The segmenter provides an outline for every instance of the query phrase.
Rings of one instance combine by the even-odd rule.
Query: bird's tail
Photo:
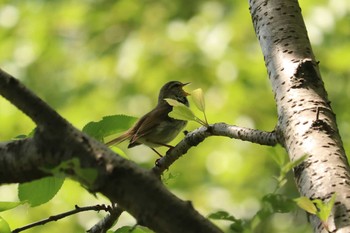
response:
[[[118,137],[106,143],[105,144],[105,145],[110,146],[115,145],[113,144],[118,144],[130,138],[130,134],[129,131],[127,131]]]

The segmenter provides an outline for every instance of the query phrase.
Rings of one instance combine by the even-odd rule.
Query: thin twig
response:
[[[169,149],[165,156],[157,160],[156,164],[152,170],[157,176],[161,176],[163,172],[169,168],[174,162],[188,151],[191,147],[196,146],[208,137],[213,136],[222,136],[241,140],[259,144],[262,145],[275,146],[278,142],[277,136],[274,131],[270,132],[247,128],[230,125],[223,123],[217,123],[208,126],[204,126],[186,134],[185,138],[181,141],[173,148]]]
[[[111,207],[110,206],[102,205],[89,206],[85,207],[80,207],[76,205],[75,204],[75,209],[70,211],[65,212],[57,215],[51,216],[46,219],[41,220],[27,225],[16,229],[11,232],[13,233],[17,233],[34,227],[46,224],[47,223],[54,221],[57,221],[61,219],[81,212],[88,211],[100,211],[102,210],[110,212],[111,211]]]
[[[79,181],[91,192],[100,192],[112,201],[120,203],[123,207],[145,226],[157,232],[164,232],[170,228],[177,232],[183,232],[184,227],[189,232],[222,232],[219,228],[191,208],[186,205],[180,199],[173,195],[153,176],[135,164],[117,155],[100,143],[79,131],[66,121],[41,99],[10,75],[0,70],[0,94],[2,95],[26,114],[37,124],[37,129],[34,137],[5,144],[4,150],[0,147],[1,162],[0,179],[2,183],[31,181],[49,175],[40,169],[40,164],[58,165],[63,162],[76,157],[81,162],[81,166],[96,170],[97,178],[91,182],[85,182],[92,177],[85,173],[77,173],[65,172]],[[23,161],[30,161],[23,166],[22,166]],[[15,233],[21,231],[17,229]],[[188,222],[192,223],[185,226]]]
[[[94,225],[91,229],[87,230],[88,233],[104,233],[108,231],[115,223],[123,212],[124,211],[121,207],[117,206],[112,209],[111,208],[110,214],[109,214],[98,222],[98,223]]]

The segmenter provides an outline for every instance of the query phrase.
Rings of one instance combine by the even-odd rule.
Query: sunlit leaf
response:
[[[205,110],[205,101],[203,92],[201,88],[199,88],[191,92],[191,95],[194,102],[196,106],[199,110],[203,112],[204,118],[204,122],[200,123],[207,126],[208,124],[208,123]]]
[[[192,121],[196,121],[196,118],[192,111],[188,108],[183,106],[175,106],[171,112],[168,115],[172,118],[180,120]]]
[[[112,146],[111,147],[112,151],[113,151],[117,154],[125,158],[129,158],[128,157],[123,150],[118,147],[119,146],[114,145]]]
[[[90,122],[83,127],[82,131],[93,137],[98,140],[102,142],[103,138],[114,134],[122,132],[130,128],[137,119],[137,118],[129,116],[123,115],[110,115],[112,116],[107,116],[103,117],[101,121],[95,122]]]
[[[40,205],[45,203],[52,199],[57,193],[60,189],[63,184],[65,178],[61,177],[46,177],[41,179],[30,182],[19,184],[18,189],[18,196],[21,201],[25,201],[29,203],[32,207]]]
[[[331,213],[331,211],[333,208],[336,196],[336,194],[333,194],[329,201],[325,203],[320,200],[316,201],[317,200],[313,200],[313,201],[316,205],[319,211],[318,211],[317,215],[320,219],[321,221],[326,222],[328,219]]]
[[[27,135],[21,134],[22,135],[18,135],[13,139],[24,139],[28,137]]]
[[[181,120],[192,121],[196,121],[196,117],[192,111],[185,105],[173,99],[165,99],[172,107],[173,105],[173,110],[168,114],[169,116],[175,119]]]
[[[26,202],[0,202],[0,212],[15,208],[16,207]]]
[[[0,216],[0,233],[11,233],[11,230],[8,223]]]
[[[132,229],[132,227],[128,226],[124,226],[120,228],[113,232],[116,233],[129,233]]]
[[[30,133],[27,135],[24,134],[18,135],[13,139],[22,139],[34,137],[33,136],[36,130],[36,128],[35,128],[33,129],[32,129]]]
[[[200,124],[205,125],[207,124],[194,115],[190,108],[183,104],[173,99],[165,99],[169,104],[169,105],[173,106],[173,110],[168,114],[169,116],[170,117],[179,120],[191,121],[195,121],[199,123]]]
[[[193,100],[193,101],[196,106],[200,111],[205,112],[205,101],[202,89],[200,88],[198,88],[191,92],[191,96]]]
[[[313,201],[308,198],[304,196],[300,197],[295,199],[294,200],[299,207],[304,210],[311,214],[315,214],[317,213],[317,209]]]
[[[301,164],[308,156],[309,155],[304,155],[297,159],[298,160],[288,162],[282,169],[282,171],[285,175],[286,174],[295,167]]]
[[[183,106],[187,107],[187,106],[180,102],[174,99],[168,98],[163,99],[166,100],[168,104],[174,107],[175,106]]]

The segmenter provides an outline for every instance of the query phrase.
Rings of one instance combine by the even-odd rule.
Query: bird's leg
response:
[[[163,143],[157,142],[152,142],[152,144],[156,144],[160,146],[164,146],[169,148],[169,150],[168,151],[174,148],[174,146]],[[152,147],[150,147],[151,149],[161,157],[163,157],[159,152]]]
[[[167,147],[171,149],[172,148],[174,148],[174,146],[162,143],[157,142],[154,144],[158,144],[158,145]]]
[[[150,147],[154,152],[158,154],[161,159],[163,157],[158,151],[151,147]]]
[[[160,143],[156,143],[162,146],[168,147],[169,148],[166,153],[167,155],[174,147],[174,146],[166,144]]]

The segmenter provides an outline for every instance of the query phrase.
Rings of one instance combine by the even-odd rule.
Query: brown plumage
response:
[[[167,98],[174,99],[188,106],[189,106],[187,98],[188,94],[182,88],[189,83],[183,83],[176,81],[172,81],[165,84],[161,89],[159,93],[157,106],[138,120],[135,125],[118,137],[105,144],[108,146],[122,142],[130,139],[128,147],[129,148],[142,144],[146,145],[156,152],[157,154],[161,156],[154,148],[155,147],[163,146],[172,147],[166,143],[168,143],[174,139],[187,123],[187,121],[173,119],[168,116],[168,113],[172,111],[172,107],[163,99]]]

